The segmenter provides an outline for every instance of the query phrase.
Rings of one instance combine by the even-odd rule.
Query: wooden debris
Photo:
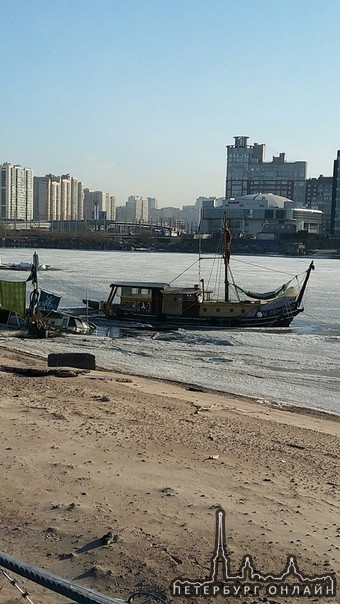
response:
[[[11,366],[1,365],[0,370],[8,373],[12,373],[23,376],[28,377],[43,377],[47,376],[66,377],[75,377],[87,373],[87,370],[74,370],[62,368],[50,369],[37,368],[27,367],[15,367]]]

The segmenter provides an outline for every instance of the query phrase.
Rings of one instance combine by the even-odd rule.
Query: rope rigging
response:
[[[180,277],[186,272],[192,268],[193,266],[199,262],[199,259],[196,259],[194,263],[193,263],[188,267],[185,269],[180,273],[173,279],[169,282],[169,286],[170,285]]]
[[[224,249],[225,243],[221,237],[214,256],[202,256],[200,250],[198,259],[176,276],[170,283],[170,285],[199,262],[199,272],[200,271],[201,261],[208,259],[213,261],[212,265],[206,280],[206,291],[210,289],[219,296],[220,292],[220,288],[222,281],[222,274],[224,277],[224,282],[227,282],[232,287],[234,295],[239,302],[241,301],[240,294],[241,293],[257,299],[271,299],[269,294],[273,294],[273,299],[285,291],[295,278],[300,288],[299,277],[306,275],[306,270],[296,275],[289,272],[262,266],[256,263],[243,260],[233,257],[233,261],[254,267],[258,269],[265,270],[289,276],[290,280],[281,286],[276,288],[273,292],[265,292],[256,296],[256,292],[252,292],[244,289],[236,284],[229,262],[227,268],[227,274],[225,271],[225,254]],[[228,274],[230,277],[230,283],[228,279]]]

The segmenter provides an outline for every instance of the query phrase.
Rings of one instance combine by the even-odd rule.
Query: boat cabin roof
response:
[[[164,282],[145,282],[123,281],[115,281],[110,285],[111,289],[113,287],[130,287],[135,288],[155,290],[159,290],[164,288],[168,286],[168,284]]]
[[[200,291],[198,287],[166,287],[162,293],[175,295],[176,294],[180,295],[179,294],[183,295],[188,294],[198,294]]]

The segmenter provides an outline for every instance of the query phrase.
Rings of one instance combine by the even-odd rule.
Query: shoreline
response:
[[[88,251],[105,251],[109,252],[124,251],[132,252],[136,248],[144,248],[146,252],[167,253],[176,253],[197,254],[197,240],[193,236],[182,238],[172,238],[165,236],[148,235],[147,239],[136,234],[130,235],[112,232],[100,232],[94,233],[89,231],[85,234],[81,232],[50,231],[43,234],[27,235],[18,234],[14,237],[9,235],[10,229],[4,238],[5,242],[1,249],[60,249]],[[297,250],[293,251],[289,248],[291,243],[296,244],[301,242],[301,237],[279,241],[272,241],[270,244],[250,239],[245,240],[235,239],[233,245],[233,255],[245,255],[266,256],[275,255],[293,257],[313,256],[317,252],[321,253],[334,252],[335,259],[339,259],[339,250],[340,240],[333,239],[331,249],[329,240],[319,236],[310,236],[304,241],[305,249],[303,254],[299,254]],[[216,241],[212,238],[203,240],[204,248],[204,253],[216,253]]]
[[[193,383],[145,375],[143,374],[136,374],[115,369],[109,369],[96,365],[96,370],[104,372],[110,372],[120,374],[132,378],[144,378],[155,382],[171,384],[181,386],[189,391],[220,395],[221,396],[226,396],[265,407],[275,410],[282,410],[297,414],[306,415],[318,418],[329,419],[336,422],[340,422],[340,409],[338,414],[324,410],[318,409],[287,403],[277,403],[272,401],[264,400],[263,401],[258,398],[230,392],[197,385]],[[43,354],[31,353],[25,351],[23,354],[31,357],[35,359],[47,361]],[[21,351],[14,348],[10,348],[3,344],[0,344],[0,350],[14,351],[19,353]]]

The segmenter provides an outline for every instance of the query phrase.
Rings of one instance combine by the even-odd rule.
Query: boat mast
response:
[[[223,253],[224,261],[224,274],[225,287],[224,298],[225,302],[229,302],[229,290],[228,271],[230,256],[230,251],[231,235],[230,231],[228,227],[226,209],[223,215],[223,227],[224,249],[224,255]],[[225,198],[224,202],[226,207],[228,196],[228,160],[226,163],[226,169],[225,192]]]
[[[199,233],[198,246],[199,250],[198,251],[198,268],[199,284],[201,281],[201,233]]]
[[[224,261],[224,269],[225,269],[224,273],[225,291],[224,298],[225,302],[229,302],[229,290],[228,271],[230,256],[230,252],[231,234],[227,222],[227,217],[226,212],[224,212],[223,219],[223,225],[224,247],[224,255],[223,253]]]

